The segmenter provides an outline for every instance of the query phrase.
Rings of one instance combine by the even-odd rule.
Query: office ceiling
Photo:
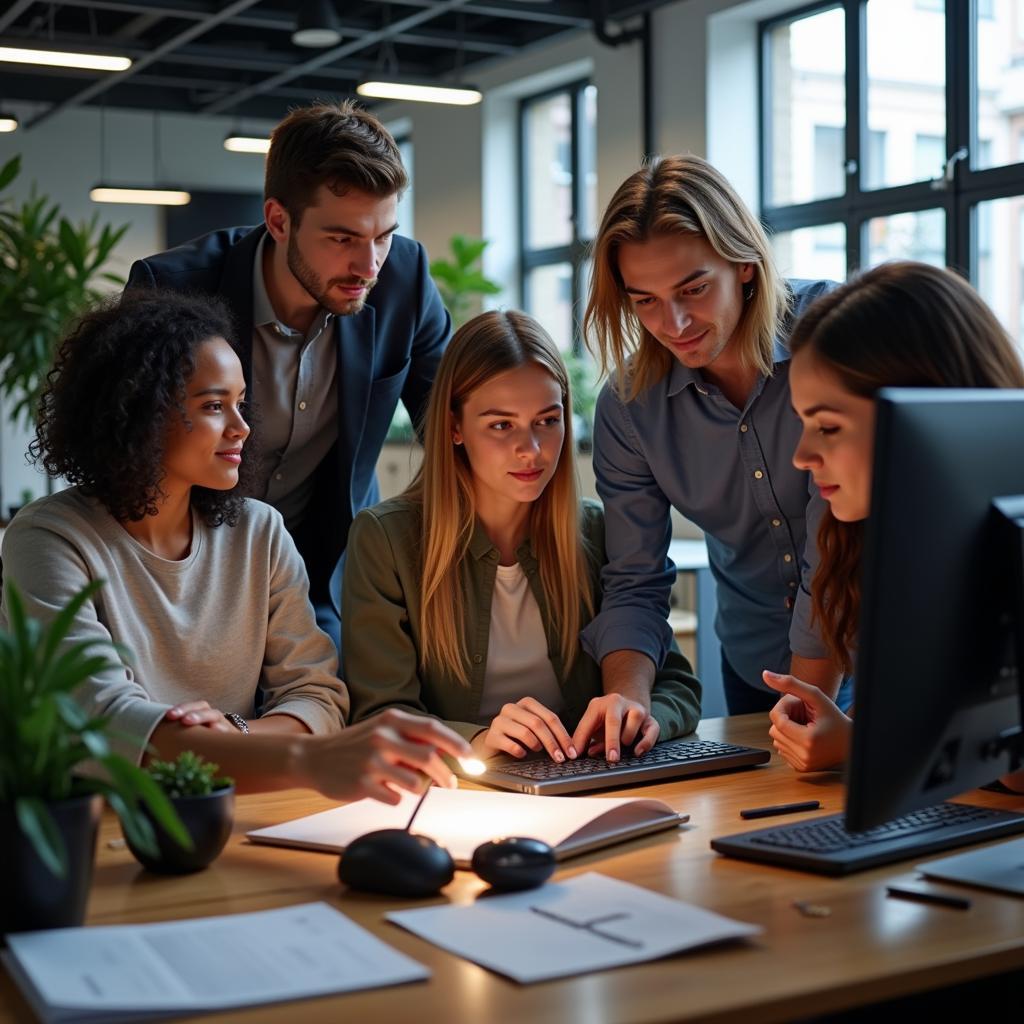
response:
[[[601,26],[612,31],[666,0],[402,0],[388,4],[379,0],[335,0],[342,36],[340,44],[324,50],[295,46],[290,39],[301,0],[69,0],[51,3],[39,0],[10,0],[0,17],[0,45],[118,53],[134,59],[127,72],[111,73],[0,63],[0,102],[24,100],[49,104],[29,123],[37,123],[62,110],[83,105],[278,119],[292,106],[321,98],[352,94],[361,76],[384,70],[446,83],[458,77],[471,84],[475,69],[527,49],[558,34]]]

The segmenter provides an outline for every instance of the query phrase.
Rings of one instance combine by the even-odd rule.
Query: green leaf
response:
[[[66,846],[53,818],[43,801],[37,798],[19,797],[15,802],[15,809],[20,828],[32,844],[38,856],[52,873],[62,879],[67,876],[68,863]]]
[[[20,155],[15,155],[0,168],[0,190],[6,188],[14,179],[20,171],[21,159]]]

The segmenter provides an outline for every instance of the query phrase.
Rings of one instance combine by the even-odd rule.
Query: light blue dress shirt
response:
[[[604,596],[601,611],[582,633],[583,647],[598,661],[615,649],[639,650],[661,665],[673,637],[667,619],[675,568],[667,555],[671,534],[670,506],[705,531],[711,569],[717,584],[716,632],[731,666],[750,684],[768,690],[761,681],[761,670],[788,671],[791,652],[812,658],[826,657],[826,648],[812,627],[809,583],[817,563],[816,531],[824,504],[808,473],[794,468],[792,459],[802,430],[790,401],[788,347],[782,337],[776,339],[773,375],[759,378],[743,409],[736,408],[703,374],[676,361],[666,377],[625,403],[609,381],[598,398],[594,430],[594,465],[597,489],[605,508],[608,562],[603,571]],[[794,296],[787,328],[812,300],[835,286],[825,281],[789,281]]]

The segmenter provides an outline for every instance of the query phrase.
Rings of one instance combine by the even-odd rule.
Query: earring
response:
[[[743,287],[742,292],[744,301],[749,302],[755,293],[756,286],[754,281],[749,281]]]
[[[453,435],[452,439],[453,445],[458,446],[462,445],[462,440]]]

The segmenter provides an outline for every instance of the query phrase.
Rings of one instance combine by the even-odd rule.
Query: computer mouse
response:
[[[555,851],[549,844],[537,839],[518,837],[505,837],[482,844],[473,852],[472,869],[496,890],[503,891],[524,890],[542,885],[554,872],[556,865]]]
[[[455,863],[448,851],[429,838],[399,829],[386,829],[367,833],[348,844],[340,859],[337,877],[351,889],[402,897],[422,897],[435,895],[454,878]]]

